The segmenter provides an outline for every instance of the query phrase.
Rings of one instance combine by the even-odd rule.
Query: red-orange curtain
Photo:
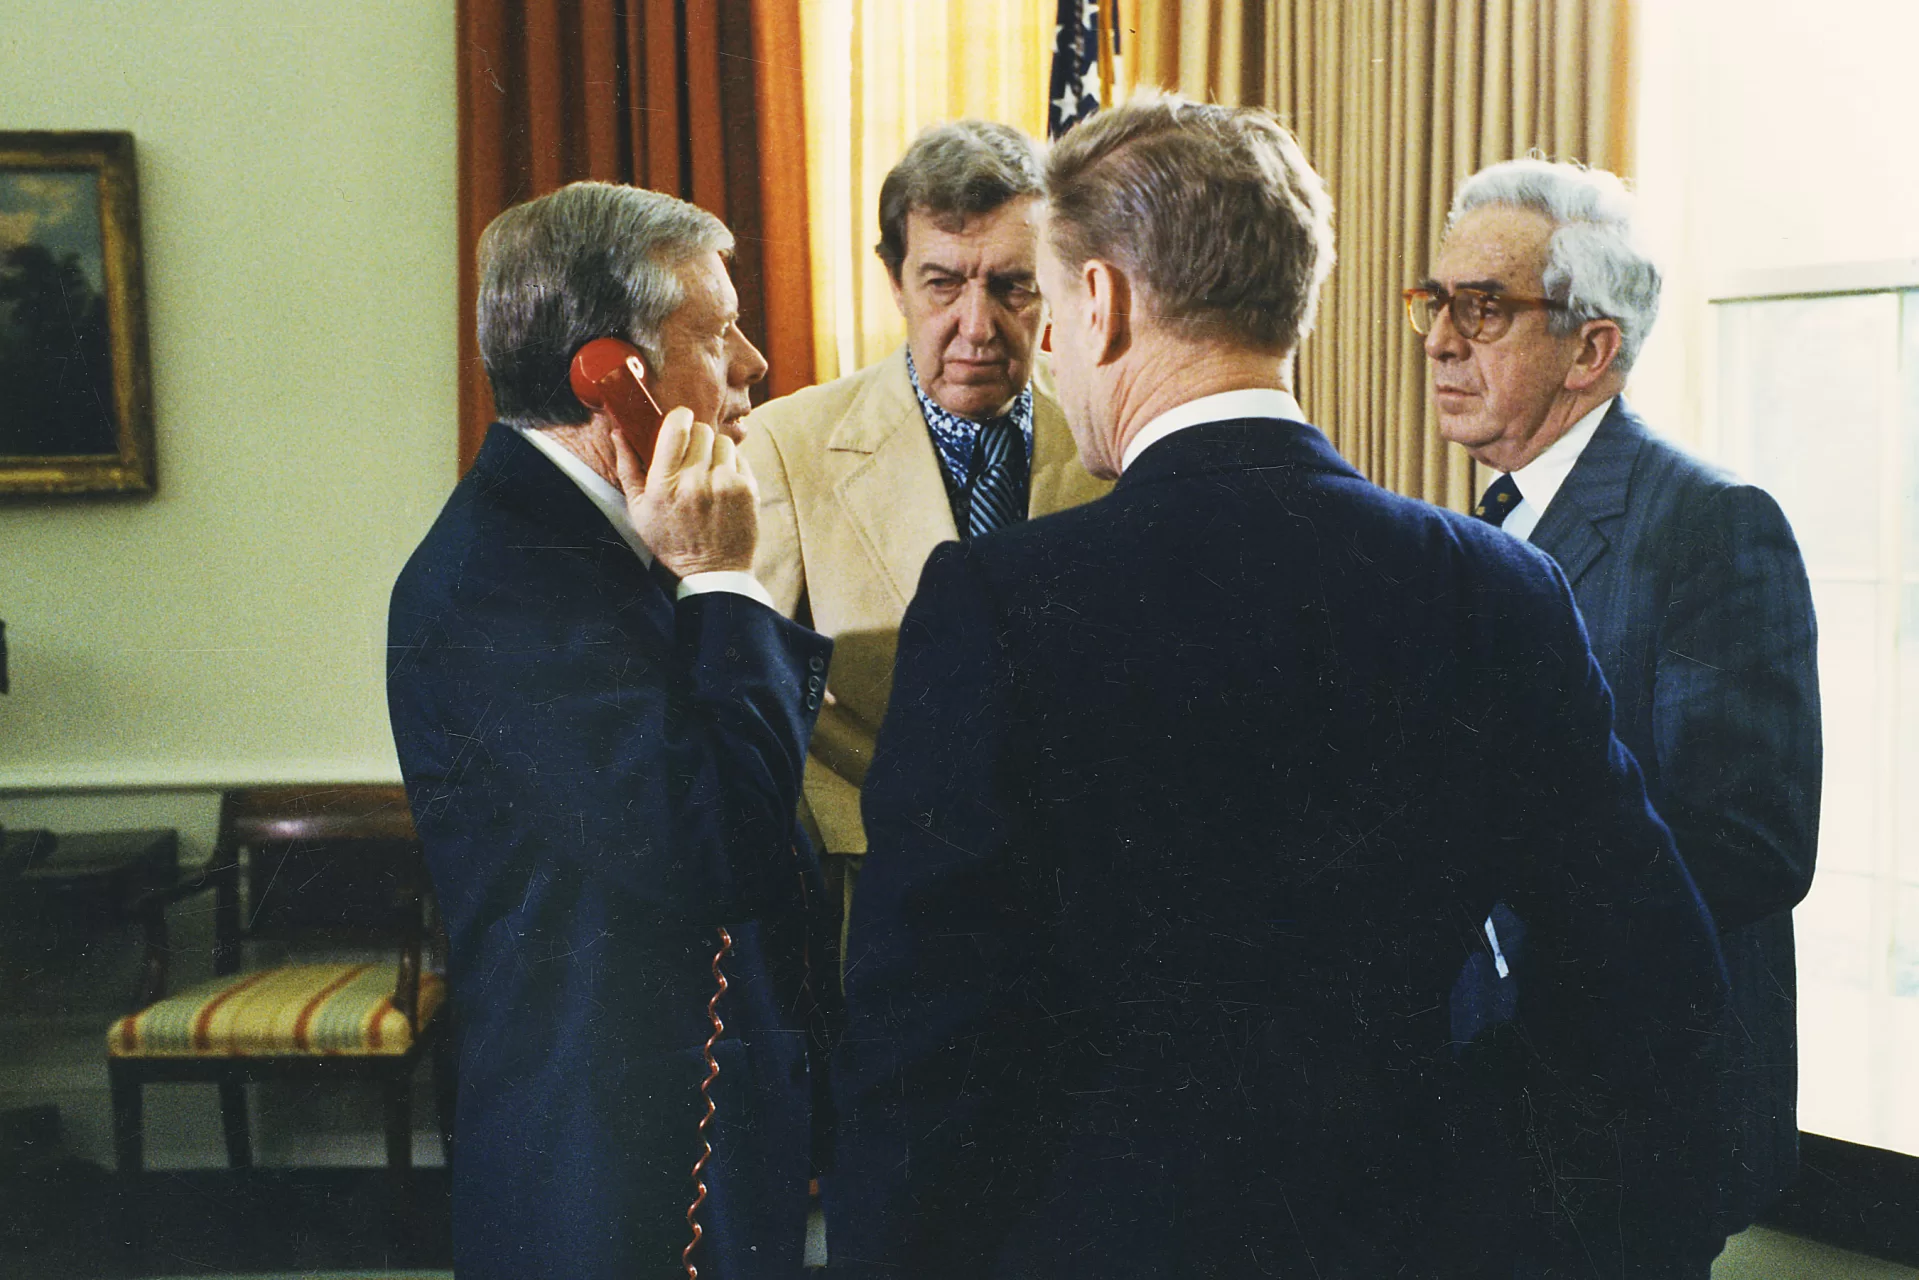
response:
[[[710,210],[733,229],[737,245],[732,271],[741,297],[741,328],[765,351],[771,368],[762,394],[780,395],[812,383],[814,370],[797,0],[458,0],[461,422],[458,439],[462,471],[475,455],[491,415],[490,395],[474,339],[475,249],[480,232],[501,210],[570,182],[587,179],[634,183],[673,194]]]

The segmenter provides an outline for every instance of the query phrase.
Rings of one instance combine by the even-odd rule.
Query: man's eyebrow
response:
[[[1019,285],[1031,284],[1036,281],[1036,273],[1030,270],[986,272],[984,278],[990,286]],[[973,278],[973,274],[960,267],[932,262],[921,263],[918,274],[922,278],[940,276],[961,280]]]
[[[1500,294],[1507,291],[1506,281],[1486,279],[1463,281],[1448,290],[1432,277],[1428,277],[1418,282],[1415,288],[1431,293],[1445,293],[1449,295],[1460,290],[1470,290],[1490,294]]]

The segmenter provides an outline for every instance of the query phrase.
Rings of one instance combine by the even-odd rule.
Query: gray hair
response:
[[[1564,310],[1548,313],[1551,332],[1568,335],[1593,319],[1610,319],[1620,327],[1621,345],[1614,367],[1622,374],[1630,370],[1658,314],[1662,273],[1640,247],[1634,225],[1634,199],[1621,179],[1609,171],[1526,157],[1493,165],[1472,176],[1457,192],[1447,223],[1448,233],[1466,213],[1485,206],[1501,206],[1532,210],[1554,223],[1542,284],[1546,297],[1566,305]]]
[[[1018,197],[1042,194],[1041,163],[1038,147],[1028,135],[1007,125],[968,118],[924,130],[883,181],[879,201],[880,240],[874,249],[896,282],[906,253],[906,226],[909,214],[916,210],[929,215],[946,230],[956,230],[965,217],[991,212]]]
[[[568,372],[573,353],[593,338],[612,336],[633,342],[652,366],[659,362],[661,326],[685,299],[676,268],[707,250],[730,255],[734,239],[723,223],[707,211],[659,192],[602,182],[578,182],[504,211],[482,232],[478,247],[477,336],[499,419],[523,425],[560,425],[586,422],[592,414],[569,389]]]
[[[1046,175],[1051,248],[1071,267],[1093,258],[1114,262],[1140,283],[1157,320],[1193,338],[1244,341],[1264,349],[1291,352],[1311,330],[1321,287],[1335,262],[1331,198],[1291,133],[1265,109],[1203,104],[1177,95],[1147,94],[1088,118],[1053,146]]]

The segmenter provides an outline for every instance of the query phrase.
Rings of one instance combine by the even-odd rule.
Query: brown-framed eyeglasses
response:
[[[1495,341],[1505,333],[1518,312],[1528,310],[1564,310],[1565,303],[1542,297],[1524,297],[1463,287],[1450,292],[1442,288],[1415,287],[1403,291],[1410,326],[1421,336],[1429,334],[1441,311],[1449,311],[1455,331],[1464,339],[1485,342]]]

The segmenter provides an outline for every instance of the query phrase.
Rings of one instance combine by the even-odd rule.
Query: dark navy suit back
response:
[[[1541,1169],[1511,1137],[1513,1094],[1452,1051],[1446,994],[1490,905],[1513,888],[1552,920],[1537,956],[1553,1001],[1530,1011],[1535,1042],[1564,1075],[1532,1119],[1648,1113],[1661,1082],[1686,1087],[1698,1021],[1718,998],[1716,954],[1694,894],[1610,729],[1608,702],[1562,580],[1547,558],[1479,524],[1371,486],[1305,424],[1261,421],[1193,427],[1147,449],[1106,499],[935,556],[902,632],[900,678],[867,793],[874,852],[855,905],[848,1092],[864,1087],[860,1038],[909,1021],[870,1011],[908,994],[888,984],[889,911],[910,919],[932,874],[885,868],[972,851],[1009,884],[980,961],[996,972],[995,1010],[965,1072],[1000,1084],[1003,1110],[957,1111],[911,1145],[925,1172],[921,1261],[984,1249],[997,1275],[1507,1275]],[[1003,1244],[961,1244],[937,1226],[933,1201],[984,1187],[1020,1188]],[[971,772],[972,734],[996,740],[990,812],[974,812],[924,771]],[[993,666],[953,674],[982,701],[975,718],[942,715],[935,656],[975,651]],[[853,1120],[845,1143],[856,1168],[885,1148]],[[921,960],[914,982],[939,986],[937,961]],[[860,943],[872,946],[875,974],[862,990]]]

